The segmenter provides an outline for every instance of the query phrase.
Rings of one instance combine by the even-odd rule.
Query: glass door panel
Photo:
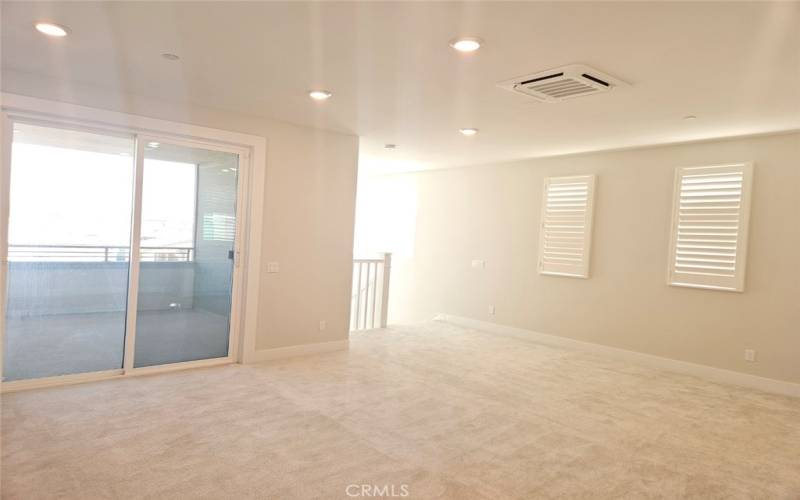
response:
[[[230,326],[238,169],[238,158],[236,154],[150,141],[144,147],[140,252],[137,301],[134,368],[171,363],[224,357],[228,355]]]
[[[135,140],[131,137],[123,137],[19,123],[15,123],[13,129],[10,187],[9,239],[3,379],[9,381],[122,368],[125,330],[129,264]]]

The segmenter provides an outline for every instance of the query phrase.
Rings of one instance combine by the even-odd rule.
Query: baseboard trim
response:
[[[721,383],[751,388],[787,396],[800,397],[800,384],[774,379],[683,361],[568,338],[464,317],[446,314],[436,314],[435,320],[486,332],[508,336],[552,346],[584,351],[654,368],[691,375]]]
[[[260,362],[278,359],[288,358],[349,349],[349,339],[343,340],[290,346],[268,349],[256,350],[246,361],[246,363]]]

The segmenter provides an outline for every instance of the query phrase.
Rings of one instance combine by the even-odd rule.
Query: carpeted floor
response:
[[[413,499],[604,498],[800,499],[800,400],[706,382],[700,379],[642,368],[589,355],[469,330],[439,322],[354,334],[348,351],[246,366],[231,366],[9,394],[2,397],[2,496],[7,499],[248,498],[260,499],[365,498],[378,493]]]

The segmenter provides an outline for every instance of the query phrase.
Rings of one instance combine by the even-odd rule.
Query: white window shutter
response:
[[[589,270],[593,213],[595,181],[595,175],[545,178],[544,187],[539,246],[539,270],[541,274],[588,278]]]
[[[749,163],[731,165],[681,168],[676,170],[669,268],[669,285],[742,292],[744,288],[745,271],[753,165]]]

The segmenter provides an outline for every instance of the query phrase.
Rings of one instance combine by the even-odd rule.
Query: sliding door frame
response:
[[[144,160],[144,143],[139,136],[134,136],[134,143],[135,150],[134,157],[133,194],[131,214],[131,227],[128,275],[125,332],[122,369],[124,374],[132,373],[134,365],[137,310],[138,298],[140,250],[141,242],[141,222]]]
[[[8,227],[10,203],[8,194],[10,190],[10,178],[11,148],[13,129],[13,125],[10,118],[3,112],[0,116],[0,217],[0,381],[4,368],[4,354],[6,323],[6,304],[8,257]]]
[[[249,169],[243,169],[241,165],[249,161],[249,150],[194,140],[177,139],[163,135],[142,135],[135,135],[135,167],[132,216],[131,244],[124,358],[123,363],[123,373],[128,374],[157,372],[170,367],[190,367],[196,365],[208,366],[212,364],[233,362],[238,359],[240,302],[242,278],[240,260],[241,256],[242,218],[239,213],[245,202],[244,192]],[[228,355],[223,357],[172,363],[135,368],[135,353],[138,294],[141,251],[141,221],[145,149],[144,144],[155,142],[189,148],[217,151],[237,155],[237,184],[234,241],[234,254],[232,271],[231,302],[228,336]]]
[[[0,159],[0,374],[2,369],[5,340],[5,319],[7,271],[10,174],[14,123],[28,123],[51,127],[130,137],[135,141],[132,219],[126,323],[123,364],[120,369],[72,374],[0,383],[0,388],[3,392],[170,371],[248,361],[254,353],[258,306],[259,284],[257,279],[247,279],[247,268],[258,272],[260,262],[264,171],[266,155],[266,140],[262,137],[167,121],[2,93],[0,128],[2,152]],[[225,357],[182,362],[136,368],[134,366],[140,248],[144,145],[151,141],[238,154],[236,208],[228,353]]]

